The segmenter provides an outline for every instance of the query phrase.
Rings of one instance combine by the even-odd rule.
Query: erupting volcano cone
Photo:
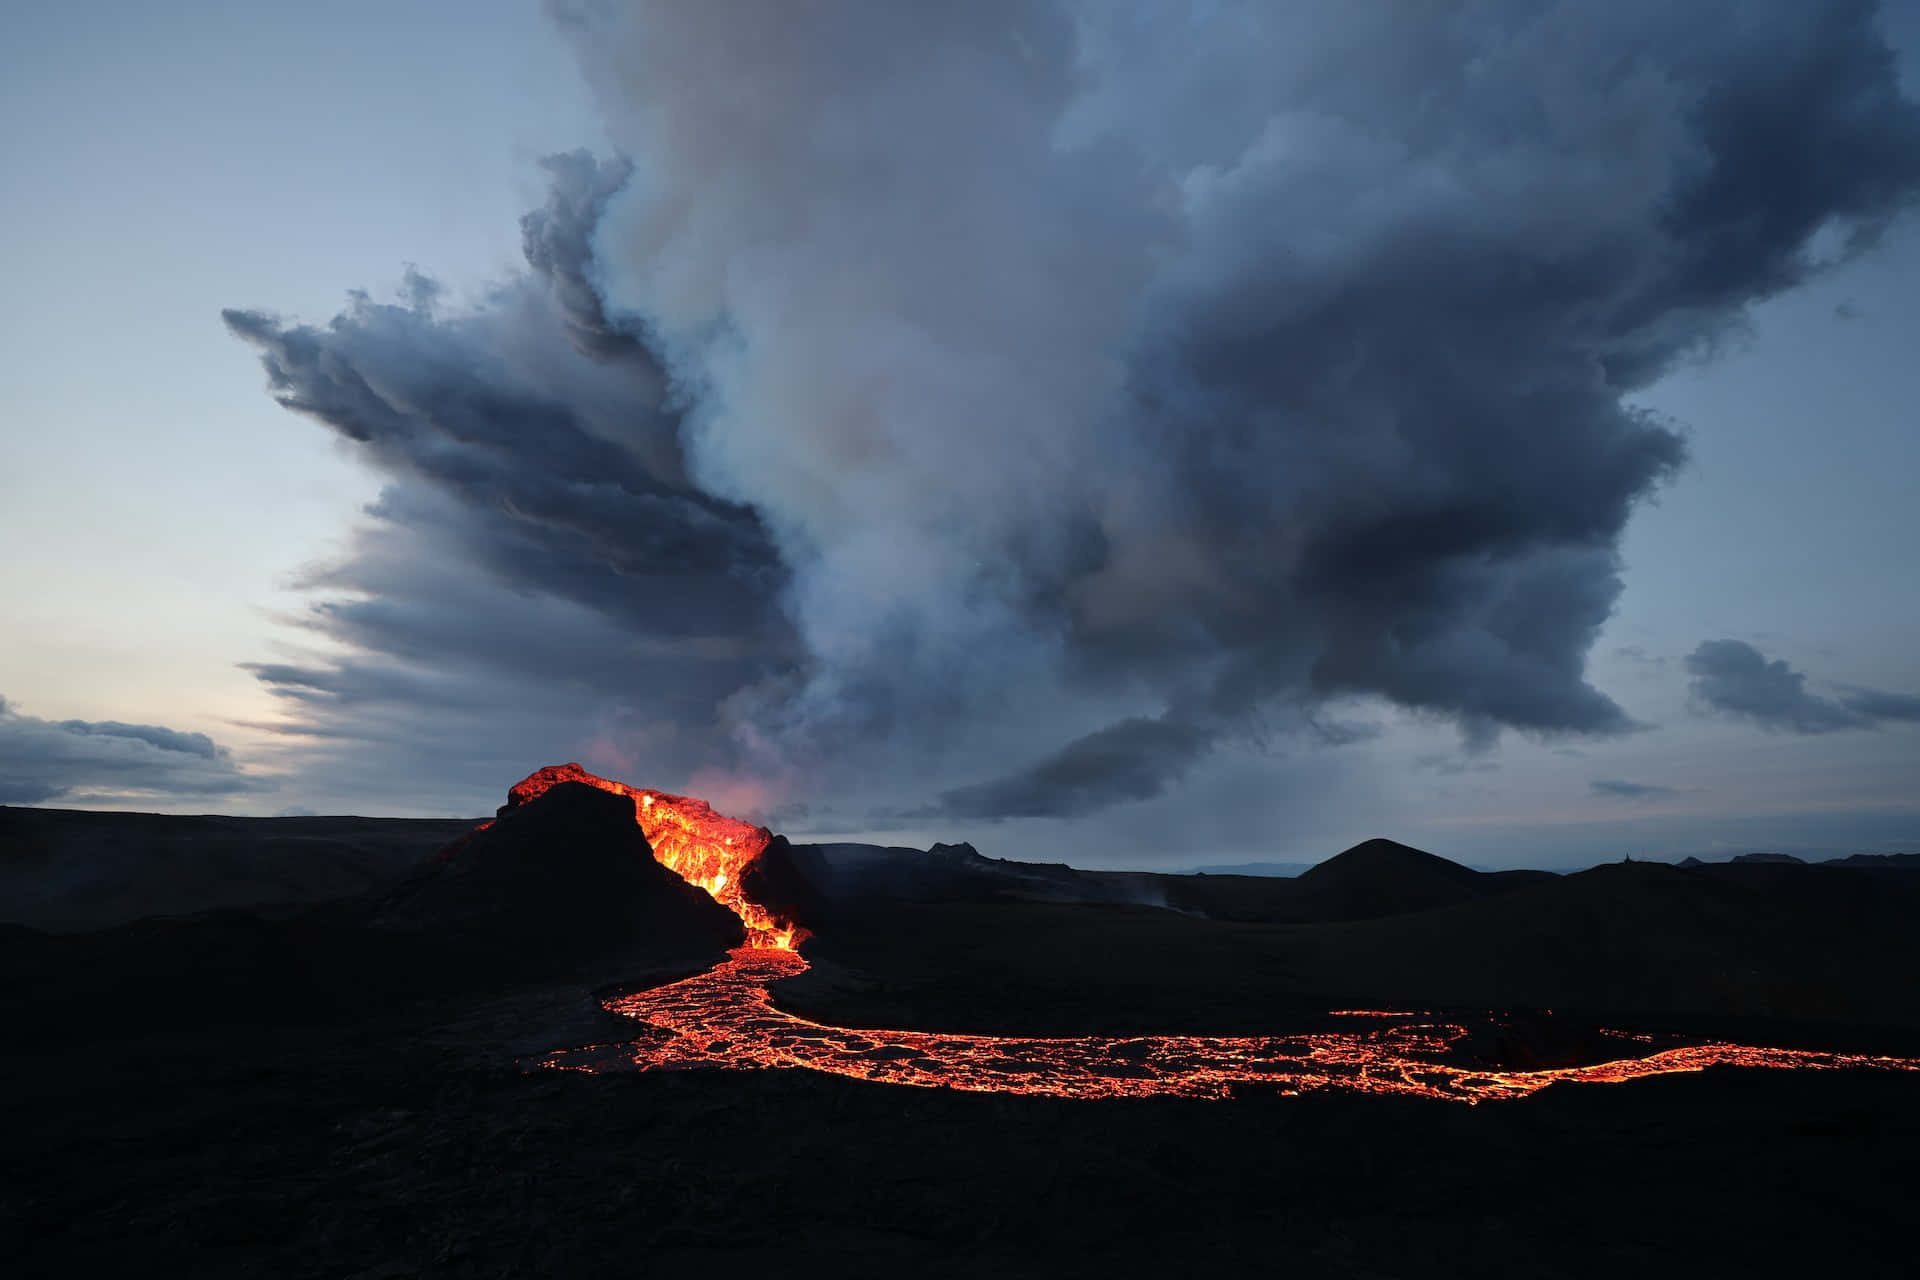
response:
[[[734,913],[747,930],[749,945],[786,950],[794,949],[807,935],[788,903],[762,899],[767,889],[799,883],[797,876],[772,875],[761,864],[775,838],[769,830],[717,813],[703,800],[623,784],[591,774],[576,763],[543,767],[510,788],[508,802],[500,812],[502,817],[565,783],[580,784],[633,799],[636,821],[657,861]]]
[[[633,800],[581,785],[564,785],[547,790],[536,802],[521,805],[449,848],[440,859],[378,905],[371,923],[387,938],[418,940],[425,964],[458,955],[460,964],[510,979],[561,970],[582,962],[644,952],[652,957],[709,955],[740,943],[739,920],[655,861],[635,821]]]

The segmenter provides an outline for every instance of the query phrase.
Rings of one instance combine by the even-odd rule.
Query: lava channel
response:
[[[892,1084],[1077,1098],[1169,1096],[1224,1099],[1240,1092],[1298,1093],[1328,1091],[1417,1096],[1471,1102],[1524,1097],[1557,1082],[1617,1082],[1723,1066],[1783,1069],[1920,1069],[1920,1060],[1711,1043],[1677,1044],[1653,1051],[1654,1037],[1610,1031],[1611,1039],[1642,1046],[1642,1054],[1585,1065],[1520,1071],[1461,1064],[1469,1027],[1428,1014],[1336,1010],[1382,1023],[1366,1030],[1251,1037],[1165,1036],[1035,1038],[834,1027],[775,1008],[770,986],[810,967],[797,949],[806,932],[747,898],[742,877],[772,839],[766,829],[724,817],[699,800],[624,786],[570,765],[542,769],[511,790],[510,804],[524,803],[560,782],[582,782],[636,798],[636,816],[658,859],[741,916],[751,944],[731,951],[728,960],[693,978],[609,999],[605,1008],[643,1024],[646,1034],[629,1042],[555,1051],[536,1060],[540,1067],[585,1071],[686,1069],[803,1069]]]

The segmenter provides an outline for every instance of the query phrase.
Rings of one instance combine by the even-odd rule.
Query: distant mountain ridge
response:
[[[1879,855],[1857,854],[1827,859],[1819,865],[1854,867],[1869,869],[1920,869],[1920,853],[1897,853]]]
[[[1920,853],[1868,854],[1853,854],[1810,861],[1793,854],[1774,852],[1753,852],[1734,856],[1721,862],[1705,860],[1695,856],[1687,857],[1672,865],[1684,868],[1695,868],[1716,865],[1788,865],[1842,867],[1872,870],[1920,870]]]
[[[454,838],[474,836],[475,820],[423,820],[317,816],[262,818],[104,813],[0,806],[0,921],[43,929],[87,931],[157,916],[227,908],[272,912],[356,897],[395,884]],[[1260,861],[1202,866],[1185,873],[1103,870],[987,857],[965,842],[925,849],[855,843],[796,844],[776,836],[775,857],[763,859],[764,895],[796,902],[817,894],[813,914],[858,899],[922,902],[1026,901],[1157,907],[1228,921],[1307,923],[1392,916],[1469,902],[1562,877],[1548,871],[1485,871],[1385,838],[1368,839],[1318,864]],[[1793,854],[1756,851],[1713,862],[1691,857],[1673,865],[1686,870],[1712,866],[1844,868],[1891,876],[1920,870],[1920,853],[1854,854],[1812,861]]]
[[[1201,875],[1225,875],[1290,878],[1299,876],[1317,864],[1298,862],[1258,861],[1237,863],[1203,865],[1188,869],[1188,874]]]
[[[204,1023],[313,1025],[434,999],[556,981],[607,983],[659,968],[698,972],[745,938],[738,917],[658,862],[636,821],[633,798],[569,782],[477,829],[471,826],[397,880],[358,897],[147,918],[94,931],[56,934],[0,923],[0,1023],[59,1027],[83,1035],[96,1023],[152,1028]]]
[[[1483,872],[1391,840],[1375,837],[1291,876],[1205,872],[1181,874],[1078,869],[1062,864],[1024,863],[984,857],[970,845],[937,845],[928,850],[850,843],[790,845],[791,863],[827,904],[878,901],[937,903],[1020,901],[1153,906],[1224,920],[1273,923],[1300,923],[1366,919],[1427,910],[1476,900],[1558,877],[1545,871]]]
[[[339,900],[378,890],[474,827],[479,819],[402,819],[350,816],[244,817],[107,812],[0,805],[0,921],[58,932],[106,928],[144,918],[225,908],[253,909]]]

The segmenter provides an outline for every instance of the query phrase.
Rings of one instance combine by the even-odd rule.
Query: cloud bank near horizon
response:
[[[1633,508],[1684,463],[1683,439],[1630,398],[1737,330],[1747,309],[1866,249],[1920,189],[1920,111],[1902,96],[1870,3],[1342,6],[1226,6],[1207,23],[1159,9],[990,2],[942,12],[772,1],[724,6],[555,4],[620,154],[550,157],[548,200],[522,221],[527,271],[460,308],[420,274],[389,304],[361,295],[325,326],[232,309],[226,323],[259,351],[276,399],[336,431],[390,479],[346,555],[307,574],[316,655],[253,668],[281,702],[289,748],[345,776],[375,780],[403,756],[454,774],[582,753],[665,782],[699,778],[764,809],[832,793],[850,805],[973,819],[1078,815],[1164,793],[1226,746],[1292,739],[1320,745],[1329,700],[1367,698],[1454,722],[1471,747],[1503,733],[1618,736],[1636,721],[1585,677],[1587,653],[1621,591],[1618,541]]]
[[[245,774],[236,764],[230,751],[204,734],[183,732],[162,726],[106,721],[48,720],[24,714],[0,696],[0,804],[31,805],[60,802],[78,805],[133,804],[231,796],[273,789],[273,780]]]

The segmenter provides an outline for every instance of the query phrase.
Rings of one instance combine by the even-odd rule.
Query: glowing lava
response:
[[[1421,1096],[1472,1102],[1521,1097],[1557,1082],[1615,1082],[1724,1065],[1777,1068],[1920,1068],[1913,1060],[1713,1044],[1678,1045],[1661,1051],[1588,1065],[1527,1071],[1492,1070],[1451,1061],[1471,1034],[1465,1025],[1442,1021],[1410,1021],[1367,1031],[1254,1037],[1171,1036],[1028,1038],[836,1027],[812,1022],[773,1007],[770,984],[806,970],[805,958],[791,951],[740,947],[721,965],[692,979],[614,998],[604,1007],[644,1023],[651,1033],[631,1043],[558,1051],[540,1060],[544,1067],[589,1071],[691,1068],[799,1068],[892,1084],[1079,1098],[1166,1096],[1226,1098],[1241,1090],[1295,1093],[1320,1090]],[[1621,1041],[1652,1039],[1621,1034]]]
[[[593,775],[574,763],[540,769],[509,789],[509,808],[529,803],[556,785],[573,781],[635,799],[636,819],[653,850],[655,859],[689,882],[700,887],[741,919],[752,947],[790,951],[807,937],[805,929],[781,919],[746,895],[745,877],[773,839],[768,829],[716,813],[704,800],[633,787]]]
[[[1558,1082],[1615,1082],[1722,1066],[1812,1069],[1872,1068],[1920,1071],[1917,1060],[1680,1041],[1624,1032],[1604,1033],[1637,1054],[1587,1065],[1520,1071],[1491,1069],[1468,1058],[1469,1026],[1424,1013],[1364,1010],[1332,1011],[1378,1024],[1365,1030],[1257,1037],[1166,1036],[1031,1038],[833,1027],[776,1009],[770,985],[809,968],[795,948],[806,933],[745,896],[744,877],[772,840],[769,831],[715,813],[701,800],[627,787],[568,765],[543,769],[511,789],[510,806],[528,802],[555,784],[572,781],[635,797],[637,818],[658,859],[740,915],[754,944],[734,950],[727,961],[691,979],[610,999],[604,1007],[644,1024],[647,1033],[633,1042],[556,1051],[538,1061],[547,1068],[590,1071],[692,1068],[804,1069],[892,1084],[1079,1098],[1166,1096],[1226,1098],[1241,1090],[1292,1093],[1321,1090],[1420,1096],[1473,1102],[1521,1097]]]

